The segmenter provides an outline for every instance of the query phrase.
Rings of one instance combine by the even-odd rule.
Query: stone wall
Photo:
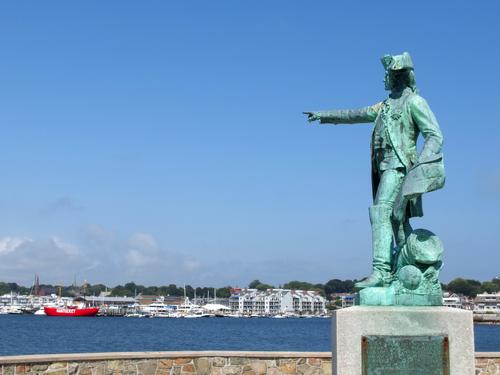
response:
[[[331,352],[202,352],[158,352],[71,354],[59,355],[39,355],[0,357],[0,375],[178,375],[261,375],[265,374],[276,375],[288,374],[321,375],[331,375]],[[500,353],[476,353],[476,375],[500,375]]]
[[[500,375],[500,352],[494,353],[476,353],[476,375]]]

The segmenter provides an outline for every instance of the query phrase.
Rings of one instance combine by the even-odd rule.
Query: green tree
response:
[[[254,281],[250,282],[248,287],[251,289],[256,289],[262,291],[264,291],[268,289],[273,289],[274,287],[274,286],[267,284],[262,283],[260,280],[252,280]]]
[[[194,289],[191,285],[187,285],[185,286],[186,292],[186,296],[192,299],[193,297],[194,299]],[[184,289],[183,292],[184,294]]]
[[[459,278],[456,278],[449,283],[446,287],[447,290],[453,293],[462,294],[471,297],[475,297],[481,290],[481,282],[475,280]]]
[[[316,291],[320,293],[321,295],[325,296],[325,286],[322,284],[313,284],[308,282],[298,281],[294,280],[284,284],[283,287],[284,289],[301,290],[307,290]]]
[[[251,281],[248,286],[248,288],[252,289],[256,289],[258,285],[259,285],[263,284],[259,281],[261,280],[256,279],[256,280]]]
[[[10,283],[0,282],[0,294],[8,294],[12,292],[22,294],[29,294],[30,292],[30,288],[28,288],[21,286],[16,283]]]
[[[483,282],[481,286],[481,292],[494,293],[500,291],[500,285],[492,281],[485,281],[487,282]]]
[[[174,296],[181,296],[183,295],[183,291],[180,287],[179,289],[175,284],[169,284],[166,289],[167,295]]]
[[[4,282],[0,282],[0,295],[7,294],[11,292],[11,289],[8,284]]]
[[[87,294],[89,295],[93,295],[97,296],[101,294],[99,293],[106,291],[107,287],[105,285],[101,284],[95,284],[93,285],[89,285],[87,290]]]
[[[328,296],[334,293],[350,293],[354,292],[354,284],[357,280],[347,280],[333,279],[328,281],[325,285],[325,291]]]
[[[217,291],[217,297],[220,298],[229,298],[230,296],[230,291],[231,287],[224,287],[222,288],[218,288]]]
[[[121,285],[116,285],[112,290],[110,295],[113,296],[121,297],[128,296],[134,296],[134,294],[130,294],[130,292],[128,289]]]
[[[491,282],[495,283],[500,289],[500,276],[498,277],[496,277],[491,280]]]
[[[296,281],[291,281],[287,283],[286,282],[283,286],[284,289],[301,290],[311,290],[315,289],[315,286],[312,284],[308,282],[298,281],[294,280]]]

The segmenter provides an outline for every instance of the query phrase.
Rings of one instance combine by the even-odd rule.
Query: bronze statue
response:
[[[310,122],[318,121],[322,124],[341,124],[374,123],[371,146],[373,205],[368,209],[372,229],[373,273],[355,286],[361,290],[361,304],[405,304],[430,305],[441,304],[441,289],[437,278],[442,262],[442,247],[440,241],[432,232],[424,230],[413,230],[409,221],[410,217],[423,216],[421,194],[444,187],[445,175],[441,151],[443,139],[439,126],[433,113],[426,102],[417,92],[413,63],[409,53],[394,56],[386,55],[381,59],[385,70],[385,89],[391,91],[387,99],[374,105],[354,110],[335,110],[315,112],[304,112]],[[422,151],[418,155],[416,143],[420,132],[425,140]],[[404,296],[398,299],[394,295]]]

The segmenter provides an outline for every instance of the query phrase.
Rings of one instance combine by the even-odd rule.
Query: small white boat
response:
[[[168,313],[159,313],[153,316],[151,317],[158,318],[170,318],[170,314]]]
[[[198,312],[196,313],[188,314],[184,315],[184,318],[204,318],[213,317],[216,315],[214,314],[199,312]]]
[[[183,316],[184,318],[189,319],[201,318],[202,317],[201,314],[187,314]]]
[[[124,317],[134,318],[138,318],[143,317],[143,314],[137,313],[127,313],[129,314],[125,314]]]
[[[178,312],[173,312],[169,314],[169,317],[172,318],[183,318],[184,316],[184,315]]]
[[[16,306],[10,306],[7,310],[7,314],[13,314],[18,315],[23,314],[23,312],[20,307]]]

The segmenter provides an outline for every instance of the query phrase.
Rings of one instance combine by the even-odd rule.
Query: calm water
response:
[[[210,319],[202,319],[94,318],[68,318],[25,315],[0,315],[0,355],[85,352],[128,351],[210,350],[299,351],[330,351],[330,319],[271,319],[265,318],[243,319],[220,318]],[[477,325],[475,329],[476,351],[500,351],[500,325]]]

